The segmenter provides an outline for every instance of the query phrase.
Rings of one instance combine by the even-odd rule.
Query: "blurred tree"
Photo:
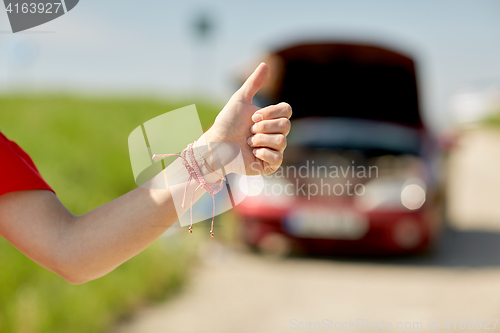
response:
[[[193,30],[195,37],[204,42],[208,40],[213,34],[215,30],[215,26],[213,17],[209,11],[203,10],[196,15],[193,24]]]

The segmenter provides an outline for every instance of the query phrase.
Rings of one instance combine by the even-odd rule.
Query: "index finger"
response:
[[[261,109],[255,112],[251,119],[255,122],[261,121],[262,120],[266,120],[282,118],[287,118],[289,119],[292,115],[292,107],[287,103],[283,102],[276,105],[272,105]]]

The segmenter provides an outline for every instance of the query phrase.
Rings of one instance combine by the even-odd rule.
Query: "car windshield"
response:
[[[288,141],[290,147],[316,148],[342,150],[355,150],[360,152],[367,156],[378,156],[386,154],[398,155],[403,154],[420,155],[421,145],[421,137],[418,130],[406,126],[384,122],[345,118],[306,118],[293,121],[292,126]]]

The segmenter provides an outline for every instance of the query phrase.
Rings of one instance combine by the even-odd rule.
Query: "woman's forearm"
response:
[[[62,263],[66,277],[70,282],[79,283],[94,279],[106,274],[147,247],[178,219],[169,189],[145,189],[139,187],[120,197],[81,216],[76,217],[67,225],[68,231],[62,240],[61,249],[65,249]]]
[[[163,233],[183,214],[189,209],[193,197],[193,204],[206,192],[201,188],[195,191],[199,184],[195,179],[191,181],[186,192],[186,203],[184,208],[179,203],[183,197],[189,175],[182,163],[180,157],[163,171],[158,174],[151,182],[156,183],[166,182],[167,174],[175,178],[177,185],[161,189],[139,187],[120,197],[81,216],[75,217],[68,227],[69,229],[61,248],[66,249],[67,257],[64,261],[64,265],[71,275],[77,277],[84,282],[104,275],[143,250]],[[219,180],[215,175],[206,174],[204,178],[211,183]],[[204,143],[204,139],[197,141]]]

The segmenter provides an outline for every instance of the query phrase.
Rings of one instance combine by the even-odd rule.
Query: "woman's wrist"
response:
[[[207,132],[199,138],[195,143],[194,148],[197,159],[200,169],[207,178],[205,179],[212,181],[216,181],[220,179],[225,179],[225,175],[229,173],[227,166],[221,165],[219,156],[219,152],[220,146],[217,144],[213,144],[217,141],[213,141],[213,136],[208,132]],[[217,163],[215,163],[215,159],[217,159]]]
[[[223,174],[224,176],[231,173],[244,174],[245,172],[245,168],[241,153],[241,147],[235,143],[222,140],[211,127],[197,142],[201,145],[208,146],[204,153],[211,158],[214,165],[213,169],[219,174]],[[210,161],[208,157],[206,161]]]

